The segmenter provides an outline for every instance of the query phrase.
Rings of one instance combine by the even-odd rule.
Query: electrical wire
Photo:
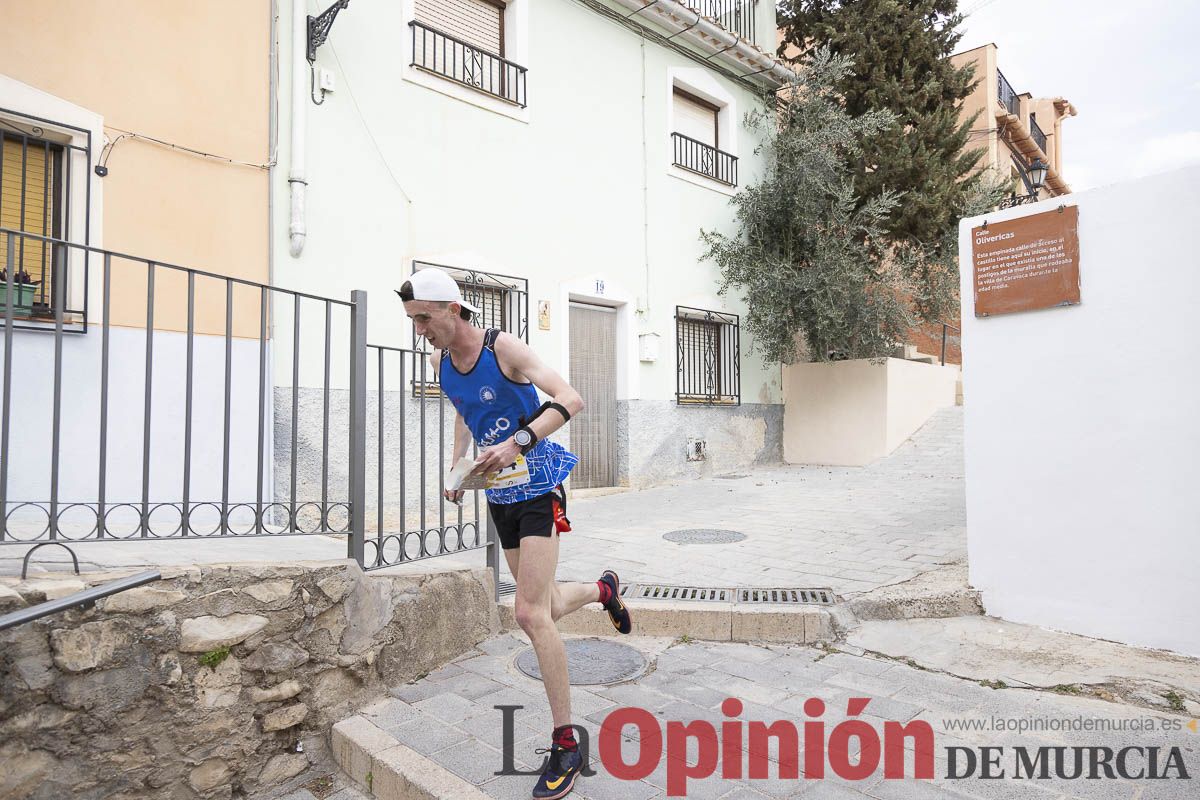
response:
[[[962,15],[963,19],[965,19],[973,14],[974,14],[997,1],[995,0],[977,0],[970,8],[969,10],[963,10]]]
[[[268,163],[257,163],[238,160],[223,156],[209,153],[189,147],[113,126],[107,124],[104,129],[120,132],[118,136],[107,144],[102,150],[98,166],[104,167],[115,145],[124,139],[129,138],[149,142],[170,149],[196,156],[219,161],[233,165],[265,170],[275,166],[277,162],[272,158]]]

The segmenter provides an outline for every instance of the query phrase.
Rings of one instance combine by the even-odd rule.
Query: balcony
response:
[[[1041,150],[1043,154],[1048,154],[1046,136],[1042,131],[1036,122],[1032,113],[1029,119],[1029,124],[1031,135],[1034,141]]]
[[[412,55],[411,66],[437,75],[523,108],[527,106],[526,83],[526,68],[493,53],[486,51],[441,31],[416,21],[411,21]]]
[[[998,79],[998,100],[1001,106],[1005,107],[1011,114],[1018,115],[1019,105],[1017,94],[1002,72],[997,71]]]
[[[752,43],[757,45],[755,33],[755,16],[757,0],[681,0],[683,5],[693,11],[712,20],[733,34]]]
[[[730,186],[737,186],[737,157],[697,140],[679,133],[672,133],[674,157],[673,163],[677,166]]]

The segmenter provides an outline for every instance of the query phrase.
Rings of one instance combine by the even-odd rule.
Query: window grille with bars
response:
[[[63,238],[62,176],[63,148],[58,144],[26,135],[0,131],[0,227],[51,238]],[[34,309],[49,309],[53,299],[53,268],[51,248],[40,240],[23,237],[17,242],[14,279],[23,272],[37,285],[33,295]],[[6,252],[0,252],[0,269],[9,270]]]
[[[496,328],[528,341],[528,281],[522,278],[448,266],[426,262],[414,261],[414,272],[430,267],[441,269],[450,275],[460,287],[464,300],[479,308],[480,313],[472,316],[472,324],[483,329]],[[435,398],[440,396],[440,387],[434,378],[423,383],[415,376],[412,381],[413,397]],[[426,341],[417,335],[413,330],[413,350],[426,350]]]
[[[687,405],[740,405],[740,328],[738,316],[721,312],[677,306],[676,315],[677,384],[677,403]]]
[[[90,238],[91,174],[92,170],[91,131],[73,125],[32,116],[17,110],[0,107],[0,227],[13,233],[0,235],[0,305],[0,317],[12,316],[14,329],[45,330],[61,310],[66,332],[87,333],[87,250],[72,251],[47,239],[89,244]],[[10,309],[6,280],[10,277],[15,281]],[[10,265],[7,251],[10,237],[16,250]],[[82,212],[72,219],[72,210]],[[24,289],[16,289],[18,280]]]

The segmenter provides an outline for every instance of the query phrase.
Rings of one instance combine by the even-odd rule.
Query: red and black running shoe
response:
[[[618,575],[613,570],[606,570],[598,580],[609,587],[610,593],[608,601],[603,604],[615,629],[622,634],[629,634],[632,629],[631,616],[627,608],[620,598],[620,587]]]

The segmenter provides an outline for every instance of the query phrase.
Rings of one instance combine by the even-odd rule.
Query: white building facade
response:
[[[279,7],[280,145],[273,183],[273,285],[343,299],[356,289],[368,292],[368,342],[409,349],[415,342],[396,290],[415,269],[436,264],[457,276],[485,308],[484,323],[518,334],[580,390],[589,408],[561,437],[584,458],[573,479],[574,488],[650,485],[780,460],[782,416],[781,369],[752,353],[736,291],[720,297],[718,268],[703,259],[702,230],[737,233],[731,197],[761,174],[764,161],[744,120],[788,77],[788,70],[752,43],[773,49],[776,9],[767,2],[694,3],[581,0],[358,0],[338,14],[311,67],[300,51],[300,14],[318,16],[326,7]],[[324,360],[301,353],[299,367],[276,345],[276,463],[290,462],[288,429],[293,405],[300,415],[324,413]],[[378,393],[368,399],[368,420],[388,418],[387,450],[396,445],[390,421],[399,416],[417,426],[423,405],[411,357],[403,380],[390,360],[380,383],[373,350],[367,388],[384,387],[383,414]],[[332,404],[344,403],[345,344],[333,330]],[[427,419],[429,459],[450,422]],[[276,308],[274,330],[291,330],[290,308]]]

